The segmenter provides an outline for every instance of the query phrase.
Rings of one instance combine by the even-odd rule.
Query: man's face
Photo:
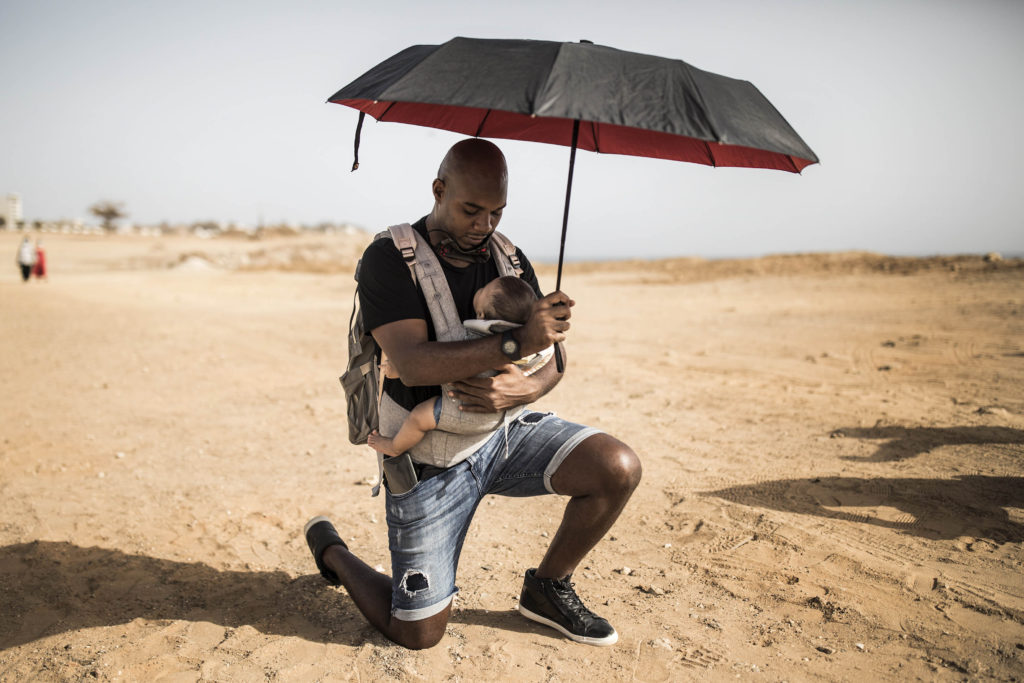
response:
[[[506,203],[507,184],[501,176],[491,173],[465,173],[434,181],[433,190],[438,209],[436,213],[439,223],[438,227],[448,232],[462,249],[470,250],[484,242],[497,227]]]

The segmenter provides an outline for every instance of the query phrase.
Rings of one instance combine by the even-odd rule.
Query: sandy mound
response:
[[[1002,272],[1024,269],[1024,258],[1004,259],[996,254],[941,256],[922,258],[896,257],[868,252],[842,252],[774,255],[753,259],[720,259],[680,258],[646,261],[632,260],[606,263],[570,263],[563,268],[566,274],[615,273],[617,282],[624,281],[651,284],[687,283],[739,277],[822,275],[856,275],[873,273],[903,275],[931,272],[943,272],[967,274]],[[548,265],[545,270],[555,271]]]

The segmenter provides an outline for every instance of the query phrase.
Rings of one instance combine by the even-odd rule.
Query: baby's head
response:
[[[523,325],[529,319],[533,304],[537,299],[536,294],[531,286],[518,277],[512,276],[504,276],[491,281],[474,294],[473,306],[478,319],[501,320]]]

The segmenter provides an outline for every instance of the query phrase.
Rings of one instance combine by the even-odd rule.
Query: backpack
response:
[[[359,304],[359,279],[362,262],[361,258],[357,265],[354,276],[357,283],[349,325],[348,341],[349,353],[346,370],[339,379],[346,397],[350,442],[357,445],[366,443],[368,435],[379,426],[379,415],[384,376],[380,369],[383,352],[365,326]],[[443,272],[438,268],[431,268],[416,257],[418,234],[408,223],[393,226],[375,235],[374,240],[391,238],[409,268],[413,282],[434,296],[425,296],[436,333],[443,328],[462,324],[457,315]],[[499,248],[493,253],[500,275],[513,274],[521,277],[522,271],[513,243],[500,233],[494,231],[491,243]],[[425,245],[419,237],[420,249]],[[439,296],[441,292],[447,293],[447,297]],[[506,259],[498,258],[499,251]]]

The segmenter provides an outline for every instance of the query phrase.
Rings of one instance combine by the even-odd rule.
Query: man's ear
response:
[[[432,192],[435,202],[441,202],[444,194],[445,189],[445,185],[444,181],[438,178],[435,178],[432,184]]]

